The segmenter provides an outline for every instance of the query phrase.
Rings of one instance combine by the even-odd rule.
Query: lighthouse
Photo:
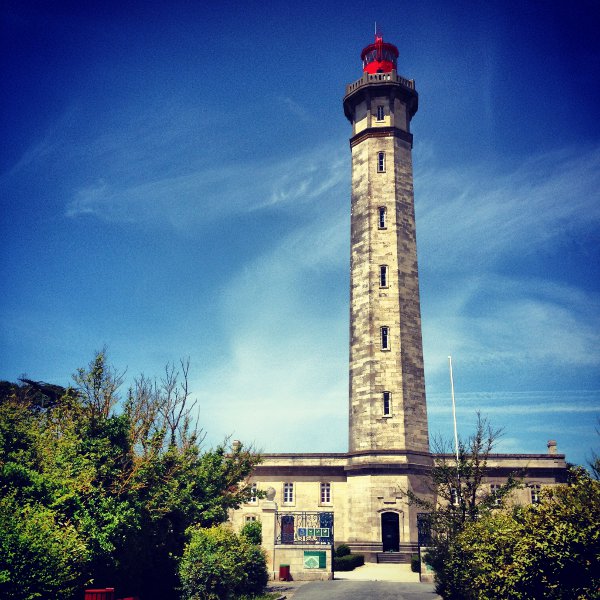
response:
[[[418,109],[418,95],[413,81],[397,74],[398,49],[378,35],[374,42],[362,50],[363,73],[361,78],[347,86],[343,104],[345,114],[352,126],[350,145],[352,158],[351,227],[350,351],[349,396],[349,452],[363,454],[390,451],[406,454],[408,459],[412,453],[429,453],[423,360],[413,187],[411,121]]]
[[[398,48],[377,35],[375,41],[362,50],[363,73],[359,80],[347,85],[343,102],[344,112],[352,126],[350,141],[352,162],[351,203],[351,255],[349,381],[349,443],[347,477],[349,514],[364,516],[354,519],[348,542],[359,551],[398,551],[400,540],[415,540],[416,511],[406,503],[406,490],[420,491],[430,463],[422,343],[413,186],[411,121],[418,109],[418,97],[414,82],[397,73]]]

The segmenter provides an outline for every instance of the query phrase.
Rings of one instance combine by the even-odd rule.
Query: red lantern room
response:
[[[382,35],[376,34],[374,43],[363,49],[361,54],[361,58],[363,62],[363,71],[371,74],[378,73],[388,73],[397,68],[397,60],[399,53],[397,47],[392,44],[384,42]]]

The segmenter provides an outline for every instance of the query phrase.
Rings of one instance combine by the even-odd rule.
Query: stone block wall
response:
[[[351,281],[349,446],[350,451],[407,449],[428,452],[428,434],[425,392],[412,175],[411,148],[406,140],[390,135],[367,137],[352,147]],[[391,415],[385,415],[383,408],[383,391],[391,392]],[[389,349],[381,349],[381,327],[389,327]],[[380,285],[380,266],[388,267],[388,279],[385,286]],[[378,163],[380,151],[385,153],[385,171],[379,172]],[[379,209],[386,210],[385,228],[380,226]]]

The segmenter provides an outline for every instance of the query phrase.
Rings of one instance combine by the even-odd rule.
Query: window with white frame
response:
[[[283,488],[283,504],[292,504],[294,501],[294,483],[284,483]]]
[[[530,484],[529,487],[530,487],[531,499],[531,503],[536,504],[540,502],[540,498],[541,486],[540,484]]]
[[[381,342],[381,349],[384,350],[390,350],[390,336],[389,327],[387,326],[383,326],[380,328]]]
[[[499,506],[501,505],[501,501],[499,493],[501,488],[501,484],[490,484],[490,492],[493,498],[493,506]]]
[[[377,162],[377,171],[380,172],[385,172],[386,169],[385,152],[381,151],[379,153],[378,151]]]
[[[383,121],[384,119],[384,106],[382,105],[378,105],[377,108],[377,121]]]
[[[320,482],[320,504],[331,504],[331,484],[327,482]]]
[[[257,520],[257,517],[254,515],[246,515],[245,517],[245,521],[248,522],[253,522]]]
[[[257,493],[257,484],[252,482],[251,487],[251,496],[249,500],[249,503],[253,503],[254,504],[258,502]]]
[[[381,229],[385,229],[387,226],[387,212],[386,207],[379,207],[378,210],[378,228]]]
[[[391,392],[387,391],[383,391],[382,395],[383,399],[383,415],[386,416],[391,416]]]
[[[386,265],[380,265],[379,271],[379,286],[383,288],[389,287],[388,286],[388,266]]]

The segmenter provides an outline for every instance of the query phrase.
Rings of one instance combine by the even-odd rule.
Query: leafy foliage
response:
[[[350,571],[364,564],[364,555],[358,554],[349,554],[341,557],[334,557],[334,571]]]
[[[228,510],[250,499],[251,491],[247,480],[259,457],[240,445],[230,449],[226,443],[209,450],[201,450],[202,434],[190,420],[192,407],[187,384],[188,362],[182,362],[179,370],[167,365],[164,377],[156,382],[143,376],[136,379],[123,404],[117,392],[124,376],[108,365],[105,350],[97,354],[86,369],[78,369],[74,377],[77,388],[69,389],[24,379],[22,385],[0,382],[0,596],[8,598],[60,597],[66,600],[79,595],[84,585],[116,587],[120,595],[137,595],[149,600],[171,596],[178,583],[177,564],[186,543],[186,530],[193,525],[209,526],[226,520]],[[37,581],[29,585],[25,572],[34,573]],[[25,583],[17,587],[18,577]]]
[[[495,509],[502,505],[506,497],[519,483],[515,475],[508,477],[507,482],[497,487],[493,494],[487,490],[483,483],[488,470],[488,459],[503,432],[492,427],[486,419],[479,416],[474,434],[466,440],[459,440],[458,449],[458,461],[456,454],[451,452],[451,445],[443,440],[434,440],[433,449],[436,455],[435,461],[431,471],[428,494],[421,497],[409,491],[409,501],[427,514],[431,537],[426,560],[435,570],[436,591],[446,598],[451,598],[451,587],[454,575],[454,567],[448,559],[452,554],[457,536],[471,523],[475,523]]]
[[[3,559],[0,564],[0,589],[2,597],[7,600],[22,599],[68,597],[74,594],[82,583],[81,572],[88,558],[88,550],[71,522],[61,522],[59,513],[38,504],[27,504],[21,507],[12,495],[0,498],[0,555]]]
[[[351,550],[349,546],[346,544],[341,544],[336,548],[335,552],[335,556],[339,558],[346,556],[351,554]]]
[[[210,528],[194,527],[189,532],[191,538],[185,549],[179,570],[183,600],[226,600],[243,595],[259,595],[264,589],[268,579],[265,553],[260,547],[251,543],[246,536],[237,536],[228,526],[218,525]]]
[[[240,534],[248,540],[251,544],[258,545],[262,545],[262,523],[259,521],[248,521],[242,528]]]
[[[600,482],[595,481],[581,468],[573,469],[569,483],[543,490],[541,503],[515,508],[509,513],[503,512],[488,515],[477,522],[471,523],[458,535],[447,557],[447,571],[449,578],[445,599],[459,598],[467,600],[505,599],[534,600],[541,598],[553,600],[568,599],[586,600],[600,597]]]
[[[416,554],[416,553],[411,555],[411,571],[416,573],[420,573],[421,568],[421,564],[419,554]]]

